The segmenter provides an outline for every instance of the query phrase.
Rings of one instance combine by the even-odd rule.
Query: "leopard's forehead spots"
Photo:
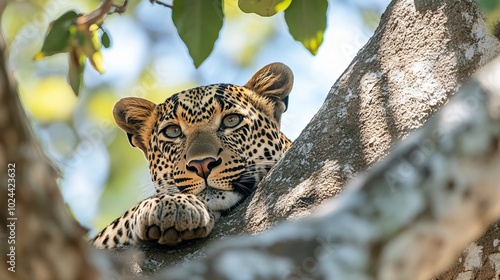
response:
[[[279,121],[273,118],[274,105],[268,98],[260,96],[248,88],[227,84],[216,84],[186,90],[173,95],[156,107],[157,117],[156,124],[152,129],[147,157],[150,164],[150,172],[158,192],[173,190],[196,195],[211,209],[217,211],[231,208],[248,195],[289,146],[290,142],[279,130]],[[179,133],[177,137],[171,137],[166,134],[166,129],[178,125]],[[225,126],[226,117],[231,117],[238,122],[233,126]]]
[[[171,119],[181,119],[187,123],[191,124],[209,121],[217,114],[231,109],[237,107],[245,107],[249,105],[247,98],[243,93],[244,88],[237,86],[226,84],[218,84],[194,88],[183,91],[173,95],[160,105],[161,114],[160,122]]]
[[[202,216],[201,212],[192,210],[195,205],[214,213],[224,213],[230,211],[247,197],[291,144],[290,140],[280,132],[280,123],[281,115],[286,108],[287,99],[293,83],[293,75],[288,67],[280,63],[272,63],[257,71],[243,87],[226,84],[218,84],[194,88],[175,94],[159,105],[145,99],[131,97],[120,100],[115,106],[113,113],[118,125],[127,133],[130,143],[143,151],[148,161],[151,177],[158,194],[133,207],[95,238],[94,243],[106,247],[121,244],[125,245],[131,240],[144,239],[143,229],[148,229],[152,225],[164,224],[166,216],[174,210],[180,210],[187,215],[172,214],[177,223],[188,229],[194,229],[198,226],[187,225],[194,219],[193,213],[198,212]],[[176,207],[171,203],[164,204],[160,203],[167,196],[173,197]]]

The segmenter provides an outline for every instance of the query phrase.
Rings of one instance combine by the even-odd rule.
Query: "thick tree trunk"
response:
[[[2,208],[0,212],[0,244],[2,259],[0,263],[0,279],[96,279],[97,271],[90,263],[86,246],[82,241],[85,231],[74,221],[62,199],[59,189],[56,183],[57,174],[55,170],[41,151],[38,143],[35,139],[28,119],[20,102],[15,82],[10,73],[4,39],[0,29],[0,169],[0,204]],[[5,8],[6,1],[0,1],[0,16]]]
[[[500,77],[499,63],[484,71],[433,119],[364,175],[360,175],[338,201],[325,201],[340,194],[346,182],[385,157],[391,147],[429,119],[471,74],[499,53],[499,42],[486,33],[480,14],[472,1],[395,0],[388,6],[374,35],[335,84],[321,109],[277,166],[261,184],[255,194],[234,213],[220,221],[209,238],[170,251],[146,247],[130,254],[114,251],[115,255],[134,258],[131,271],[149,273],[181,263],[187,264],[167,271],[162,277],[185,279],[200,276],[206,279],[231,279],[245,274],[252,278],[399,279],[429,279],[452,263],[459,251],[500,215],[498,202],[500,157],[499,152],[500,119],[500,89],[491,84],[491,72]],[[0,81],[0,164],[7,171],[9,162],[15,164],[16,234],[16,273],[8,272],[5,260],[0,266],[0,279],[93,279],[98,275],[80,238],[81,232],[63,205],[54,177],[55,173],[37,147],[6,64],[5,45],[1,41]],[[475,245],[471,245],[454,269],[438,279],[473,276],[498,276],[500,261],[498,255],[497,228],[490,229]],[[318,206],[324,204],[323,210],[311,217],[295,223],[286,223],[256,237],[228,240],[208,252],[206,248],[214,241],[242,233],[257,233],[270,228],[283,221],[307,216]],[[2,253],[5,259],[10,248],[6,247],[10,233],[5,224],[10,215],[2,209]],[[1,171],[1,197],[7,202],[9,172]],[[483,265],[489,266],[490,270],[477,271]],[[186,263],[202,257],[198,262]],[[0,8],[6,3],[0,0]]]

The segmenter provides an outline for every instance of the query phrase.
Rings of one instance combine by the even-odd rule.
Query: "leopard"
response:
[[[118,127],[126,133],[129,143],[142,151],[148,163],[151,180],[156,192],[132,207],[98,233],[90,242],[96,248],[105,249],[144,244],[175,246],[191,240],[205,238],[210,234],[218,220],[232,211],[251,195],[258,184],[289,148],[292,142],[281,132],[281,117],[288,107],[288,98],[293,86],[293,74],[290,68],[284,64],[277,62],[265,66],[256,72],[244,86],[222,83],[196,87],[173,94],[160,104],[138,97],[126,97],[119,100],[113,108],[113,116]]]

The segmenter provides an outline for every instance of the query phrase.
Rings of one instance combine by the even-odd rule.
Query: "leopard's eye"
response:
[[[174,139],[180,137],[182,134],[181,128],[177,125],[169,125],[162,130],[162,132],[166,137]]]
[[[243,119],[243,118],[241,115],[237,114],[229,114],[223,118],[221,126],[223,128],[233,128],[240,124]]]

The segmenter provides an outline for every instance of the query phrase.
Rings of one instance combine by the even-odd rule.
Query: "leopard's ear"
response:
[[[265,96],[271,99],[275,104],[274,117],[279,121],[282,113],[287,110],[288,102],[288,96],[293,86],[293,73],[289,67],[281,63],[271,63],[258,70],[245,85],[245,87],[252,90],[258,94]]]
[[[147,149],[147,141],[150,141],[147,137],[148,133],[151,131],[154,120],[154,116],[156,113],[156,104],[146,99],[133,97],[128,97],[120,100],[115,104],[113,111],[113,115],[116,123],[127,135],[131,145],[140,149],[145,153]]]

